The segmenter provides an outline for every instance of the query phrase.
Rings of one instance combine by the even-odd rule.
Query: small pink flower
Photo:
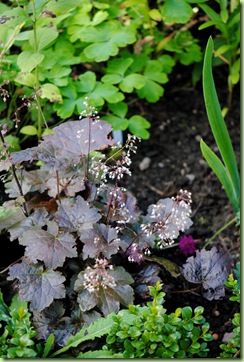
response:
[[[187,236],[185,235],[180,237],[179,246],[180,252],[184,254],[186,256],[193,255],[196,250],[196,246],[197,242],[195,241],[191,235]]]

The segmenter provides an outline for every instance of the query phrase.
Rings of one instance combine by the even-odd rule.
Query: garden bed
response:
[[[134,103],[134,111],[147,118],[151,123],[151,136],[149,140],[143,140],[137,143],[137,153],[132,155],[131,177],[126,177],[123,181],[123,185],[137,197],[139,209],[146,213],[148,205],[156,203],[159,199],[175,196],[180,189],[185,189],[192,193],[193,226],[186,232],[198,242],[199,251],[211,236],[233,218],[234,214],[220,183],[204,160],[200,150],[201,137],[212,149],[217,150],[209,125],[204,104],[203,95],[200,82],[194,89],[189,81],[190,75],[177,69],[178,77],[171,79],[170,86],[166,87],[165,95],[157,104],[149,104],[141,100]],[[166,293],[166,301],[164,305],[168,312],[174,312],[177,308],[188,306],[194,308],[198,306],[204,306],[204,316],[210,325],[210,330],[216,339],[209,343],[210,352],[208,358],[217,358],[221,351],[219,347],[227,333],[233,330],[232,320],[234,313],[239,311],[239,305],[229,300],[231,293],[227,291],[225,297],[219,300],[207,300],[198,292],[192,291],[193,287],[181,277],[175,277],[161,265],[154,263],[160,270],[158,275],[164,284],[163,288]],[[211,246],[224,247],[230,254],[234,267],[240,259],[240,240],[238,230],[234,224],[226,229],[212,241]],[[227,124],[238,161],[240,157],[240,131],[239,123],[240,111],[239,92],[236,87],[234,94],[232,108],[226,118]],[[17,241],[8,241],[0,257],[0,263],[1,269],[5,268],[23,255],[24,247],[19,245]],[[187,258],[179,252],[177,243],[171,247],[156,251],[157,256],[166,258],[182,267]],[[224,106],[227,95],[225,84],[221,79],[221,71],[215,70],[216,86],[221,105]],[[147,265],[155,265],[152,261],[145,260],[142,264],[126,263],[126,268],[138,282],[138,273]],[[15,291],[14,284],[10,285],[4,280],[2,273],[0,285],[9,303]],[[148,298],[136,293],[135,304],[144,303]]]
[[[138,144],[138,151],[132,158],[132,177],[125,180],[126,187],[136,196],[140,209],[146,212],[148,205],[157,202],[159,198],[171,197],[181,188],[186,189],[192,193],[193,226],[186,232],[199,242],[199,250],[211,236],[233,218],[234,214],[223,189],[219,181],[204,160],[200,148],[200,137],[213,149],[217,150],[210,128],[207,117],[200,82],[195,89],[189,82],[190,76],[178,71],[176,79],[172,79],[164,97],[156,104],[143,104],[140,100],[136,106],[141,109],[141,114],[150,120],[152,125],[150,139]],[[183,286],[178,284],[162,269],[163,275],[162,280],[167,284],[174,283],[173,294],[167,293],[166,309],[174,311],[178,307],[188,306],[195,307],[201,304],[205,309],[205,316],[211,327],[211,331],[216,334],[218,339],[209,344],[211,352],[208,357],[217,357],[219,353],[219,347],[226,332],[231,332],[232,328],[231,319],[239,307],[237,303],[230,302],[228,292],[222,300],[215,300],[209,301],[193,293],[182,293]],[[237,87],[234,91],[232,108],[226,118],[227,125],[238,161],[240,157],[240,110],[239,91]],[[234,224],[214,238],[211,246],[223,247],[228,250],[232,258],[234,265],[240,260],[240,242],[239,233]],[[186,259],[179,251],[178,246],[162,251],[158,254],[182,265]],[[221,79],[221,70],[215,71],[214,75],[216,82],[216,86],[221,105],[224,106],[227,94],[226,88]]]

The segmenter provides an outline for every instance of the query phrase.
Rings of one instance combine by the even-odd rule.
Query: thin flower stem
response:
[[[228,227],[232,224],[237,221],[237,217],[235,217],[231,220],[216,232],[207,242],[203,247],[204,248],[206,248],[215,238],[217,236]]]
[[[59,175],[58,170],[56,170],[56,174],[57,184],[57,196],[60,203],[61,204],[60,192],[59,187]]]
[[[2,141],[2,143],[6,153],[6,155],[8,159],[11,163],[12,174],[15,180],[21,196],[24,198],[24,196],[22,188],[20,183],[16,174],[15,166],[14,165],[11,161],[11,156],[4,138],[2,131],[0,131],[0,137]],[[23,202],[23,211],[26,217],[30,216],[29,215],[27,209],[26,202]]]

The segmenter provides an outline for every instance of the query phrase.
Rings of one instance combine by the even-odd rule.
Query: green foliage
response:
[[[91,352],[79,353],[77,358],[101,358],[101,356],[113,358],[187,358],[195,356],[206,357],[208,352],[207,343],[213,339],[209,332],[209,325],[203,316],[203,307],[197,307],[194,311],[189,307],[179,308],[173,313],[167,314],[166,310],[163,306],[165,293],[162,290],[162,286],[158,281],[154,287],[149,287],[151,297],[153,297],[152,302],[148,302],[147,306],[129,305],[128,309],[122,310],[117,314],[112,314],[104,319],[100,319],[93,324],[91,332],[87,328],[87,334],[83,338],[84,330],[81,337],[73,337],[77,342],[71,346],[78,346],[78,341],[91,340],[96,336],[100,336],[100,323],[106,326],[105,330],[102,329],[106,337],[106,343],[101,350],[96,350]],[[70,347],[68,346],[50,356],[53,356],[64,352]],[[96,331],[94,335],[92,331]]]
[[[37,351],[35,347],[34,340],[37,334],[31,325],[30,318],[30,313],[28,312],[27,303],[17,299],[17,294],[13,299],[11,304],[9,308],[4,302],[2,294],[0,291],[0,321],[4,323],[0,324],[1,329],[0,342],[0,357],[5,358],[35,358],[37,355]]]
[[[164,94],[164,84],[169,81],[168,75],[172,73],[174,65],[178,62],[186,66],[195,63],[197,69],[202,59],[202,50],[199,44],[200,32],[194,37],[191,32],[191,22],[199,21],[193,10],[200,7],[211,20],[201,25],[200,30],[210,25],[218,29],[215,41],[217,48],[215,55],[229,65],[229,88],[231,93],[234,84],[238,83],[240,70],[239,45],[240,3],[229,9],[227,2],[220,1],[219,14],[206,4],[207,1],[168,0],[150,8],[148,0],[139,1],[109,0],[98,2],[73,0],[68,3],[50,0],[43,2],[36,2],[32,0],[7,6],[2,3],[0,30],[0,67],[2,82],[0,86],[2,97],[0,108],[3,112],[5,121],[11,119],[20,124],[16,131],[13,127],[13,121],[10,128],[16,137],[36,136],[40,138],[44,128],[52,127],[56,123],[67,119],[73,115],[78,115],[84,110],[83,101],[88,96],[93,100],[93,104],[116,129],[127,130],[146,140],[151,134],[147,131],[151,124],[140,115],[134,114],[128,119],[128,108],[122,117],[113,112],[113,106],[129,100],[144,99],[149,102],[157,102]],[[24,107],[28,107],[23,118],[21,111]],[[179,23],[187,25],[179,27]],[[21,98],[23,103],[19,106]]]
[[[212,38],[210,38],[207,45],[204,61],[203,74],[203,87],[205,104],[210,125],[217,144],[222,158],[222,160],[211,150],[203,140],[201,140],[200,145],[202,153],[207,162],[218,178],[223,186],[233,208],[236,214],[240,209],[240,180],[237,163],[229,134],[224,120],[221,111],[214,83],[212,72],[212,59],[213,43]]]
[[[240,317],[240,313],[235,313],[232,322],[234,326],[233,330],[234,334],[234,336],[230,338],[227,344],[222,344],[221,343],[220,348],[224,351],[220,353],[220,357],[223,358],[238,358],[240,355],[240,324],[241,322]],[[237,280],[235,280],[232,274],[230,274],[228,279],[225,283],[226,286],[232,289],[232,294],[233,294],[230,298],[230,300],[240,303],[240,284],[239,286]]]
[[[71,348],[75,348],[76,347],[80,344],[86,341],[91,341],[95,339],[96,338],[100,338],[105,335],[107,334],[113,323],[112,319],[115,313],[111,313],[113,314],[109,314],[106,318],[100,318],[96,321],[92,323],[87,327],[88,326],[83,326],[83,327],[76,335],[69,338],[65,346],[62,348],[58,350],[49,356],[50,358],[55,357],[58,355],[62,354]]]
[[[219,30],[220,34],[215,37],[214,42],[215,47],[214,56],[214,65],[223,64],[227,64],[229,69],[228,82],[229,97],[228,102],[228,107],[231,107],[232,94],[234,85],[238,83],[240,79],[240,10],[241,4],[239,0],[233,1],[227,1],[217,0],[219,7],[217,12],[206,3],[200,4],[201,9],[206,13],[210,20],[206,22],[199,27],[200,30],[213,26]]]
[[[4,302],[2,293],[0,290],[0,321],[3,323],[0,323],[1,332],[0,337],[0,358],[46,358],[54,344],[54,335],[51,333],[44,344],[38,343],[36,339],[37,333],[34,328],[31,321],[31,314],[29,311],[27,302],[18,300],[18,296],[15,294],[9,307]]]
[[[196,19],[192,8],[201,7],[211,19],[212,9],[203,0],[196,2],[168,0],[150,7],[147,0],[139,1],[109,0],[98,2],[73,0],[68,2],[53,1],[37,2],[30,0],[8,6],[1,4],[0,45],[0,64],[2,81],[0,87],[3,99],[0,104],[4,119],[16,121],[20,125],[16,131],[13,127],[15,122],[10,122],[10,129],[15,136],[22,137],[34,136],[41,137],[43,130],[74,115],[78,115],[84,110],[83,101],[88,96],[93,100],[93,104],[114,128],[124,130],[128,128],[130,132],[146,140],[150,135],[148,129],[151,123],[139,115],[133,114],[128,118],[127,113],[131,113],[128,107],[119,116],[112,108],[129,100],[144,99],[149,102],[158,102],[164,94],[164,84],[168,82],[174,66],[178,62],[186,66],[200,63],[202,59],[202,52],[198,37],[191,34],[191,21]],[[221,10],[220,19],[211,24],[222,34],[224,30],[220,23],[226,21],[229,32],[225,33],[228,40],[229,51],[234,52],[238,44],[238,40],[232,48],[234,28],[239,24],[238,8],[230,12],[227,8]],[[238,83],[238,57],[232,57],[230,62],[231,66],[231,83]],[[23,107],[28,107],[26,112],[22,112]],[[222,54],[223,48],[217,50]],[[179,24],[187,25],[180,28]]]

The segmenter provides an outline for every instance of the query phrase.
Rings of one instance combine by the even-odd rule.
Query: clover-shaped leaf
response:
[[[19,239],[19,244],[26,246],[25,254],[34,264],[39,260],[44,262],[46,267],[51,269],[55,269],[59,266],[62,266],[67,256],[71,258],[77,256],[77,252],[75,248],[75,240],[74,236],[68,233],[63,233],[59,231],[58,224],[48,221],[48,230],[43,230],[39,228],[26,231]]]
[[[37,264],[35,265],[28,262],[25,258],[22,262],[9,267],[9,275],[7,279],[10,280],[18,279],[18,294],[19,300],[30,301],[30,311],[36,310],[40,311],[47,307],[51,304],[54,299],[59,299],[64,298],[65,294],[65,288],[63,284],[66,278],[59,272],[48,269],[44,270],[43,265]]]
[[[168,80],[167,74],[163,72],[163,66],[159,61],[155,60],[149,60],[147,63],[144,73],[145,80],[145,84],[142,88],[137,90],[139,97],[145,99],[149,102],[157,102],[164,92],[164,88],[159,84],[165,84]]]
[[[203,295],[206,299],[210,300],[215,299],[219,299],[225,295],[224,283],[227,279],[231,269],[231,262],[229,254],[227,251],[223,250],[218,251],[216,247],[214,247],[208,251],[204,249],[200,251],[196,250],[196,255],[194,258],[193,256],[189,257],[181,270],[183,275],[189,282],[202,284],[204,291]]]
[[[124,92],[130,93],[135,89],[133,88],[139,89],[143,87],[145,83],[145,77],[140,74],[132,73],[128,70],[129,66],[133,63],[133,58],[119,58],[111,61],[110,62],[107,68],[107,73],[102,79],[103,82],[109,84],[114,84],[119,83],[119,88]]]
[[[96,27],[92,26],[83,27],[79,32],[78,36],[83,42],[92,43],[85,48],[83,52],[88,59],[94,61],[99,62],[108,60],[110,56],[114,56],[118,54],[120,47],[124,47],[128,44],[133,44],[136,40],[134,27],[124,26],[118,22],[114,21],[109,21],[97,25]]]

